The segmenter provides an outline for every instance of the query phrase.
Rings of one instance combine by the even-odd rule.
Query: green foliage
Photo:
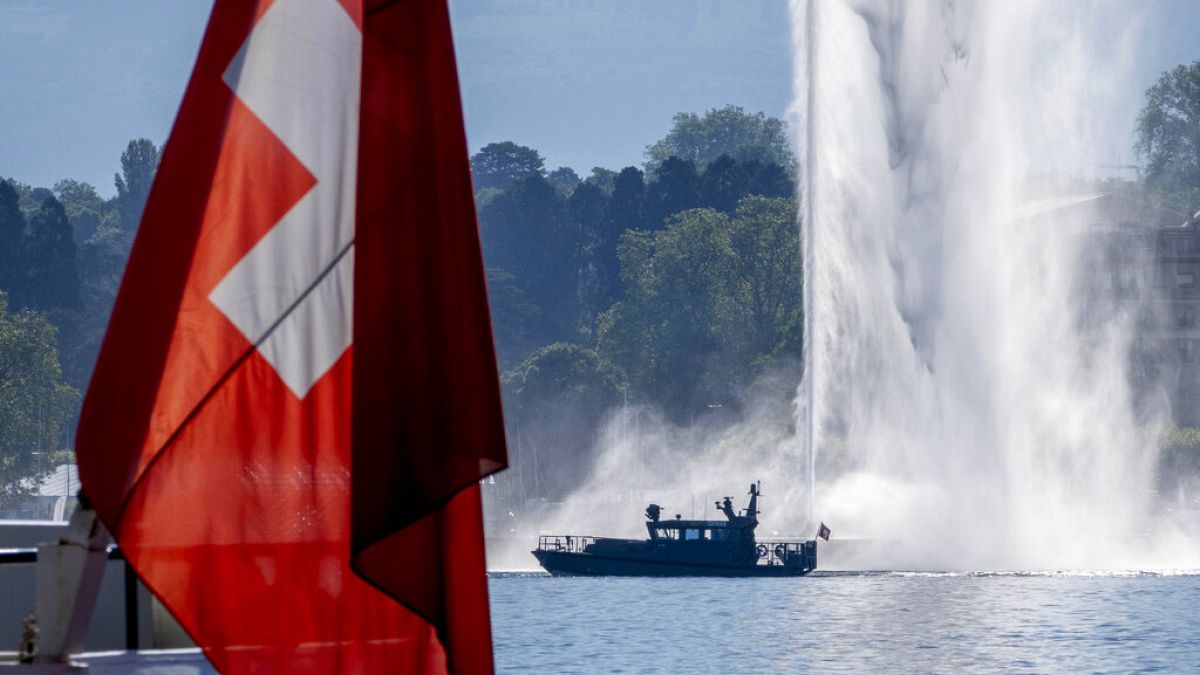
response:
[[[700,191],[705,205],[732,215],[739,199],[746,195],[792,198],[795,194],[795,185],[785,169],[776,164],[755,161],[740,162],[727,155],[722,155],[707,166],[700,180]]]
[[[44,200],[40,209],[30,218],[28,237],[23,245],[25,274],[14,290],[21,307],[32,307],[41,309],[62,308],[77,308],[80,304],[80,283],[77,265],[76,250],[72,228],[62,205],[51,195]]]
[[[490,143],[479,150],[470,160],[475,189],[495,188],[506,189],[516,182],[535,175],[540,176],[544,173],[544,160],[536,150],[508,141],[498,143]]]
[[[593,167],[591,174],[584,181],[600,189],[606,196],[611,195],[614,189],[617,172],[601,167]]]
[[[643,227],[642,209],[645,193],[645,185],[642,172],[634,167],[626,167],[616,175],[606,209],[595,230],[587,234],[589,269],[588,283],[585,288],[583,303],[595,316],[620,298],[620,263],[617,256],[618,244],[623,232]]]
[[[589,183],[580,183],[572,192],[567,202],[568,218],[584,233],[583,238],[585,245],[590,243],[597,234],[604,218],[607,204],[606,197],[599,187]]]
[[[1196,482],[1200,477],[1200,428],[1190,427],[1174,428],[1160,441],[1160,450],[1158,466],[1158,488],[1161,495],[1169,497],[1184,487],[1194,487]]]
[[[671,156],[662,161],[655,175],[655,180],[647,185],[643,212],[647,229],[654,230],[661,229],[670,215],[702,205],[699,190],[699,176],[694,162]]]
[[[28,213],[36,209],[41,203],[35,203],[32,196],[32,188],[28,185],[10,177],[6,179],[0,179],[0,183],[5,183],[16,193],[18,200],[18,206],[23,213]]]
[[[32,309],[52,324],[56,346],[55,364],[66,384],[81,390],[89,382],[132,242],[159,160],[159,149],[150,140],[131,140],[121,158],[121,173],[116,176],[117,197],[106,200],[88,183],[67,179],[57,182],[52,190],[0,182],[0,291],[8,290],[13,308]],[[12,207],[14,192],[26,217],[22,221]],[[20,232],[17,247],[12,246],[13,232]],[[73,406],[67,428],[77,413]]]
[[[601,188],[593,184],[585,182],[579,184],[570,195],[567,204],[567,215],[571,224],[578,232],[578,250],[575,254],[578,261],[578,294],[580,298],[582,312],[587,317],[594,317],[603,307],[599,308],[593,303],[597,295],[597,278],[596,259],[603,234],[604,221],[608,200]],[[615,261],[615,244],[611,254]],[[591,326],[586,326],[586,331],[591,332]]]
[[[504,193],[504,189],[494,188],[483,188],[476,191],[474,197],[477,212],[480,212],[496,198]]]
[[[1163,195],[1161,204],[1164,207],[1176,210],[1188,214],[1196,214],[1200,209],[1200,187],[1195,187],[1178,191]]]
[[[802,278],[798,221],[795,202],[789,199],[747,196],[738,203],[732,225],[731,244],[735,254],[738,289],[738,306],[748,317],[753,330],[748,343],[749,354],[799,357],[802,343],[803,310],[800,302]]]
[[[796,194],[796,188],[789,169],[782,165],[769,162],[750,161],[744,163],[742,167],[746,178],[743,194],[750,194],[771,197],[780,197],[793,198]]]
[[[1200,60],[1189,65],[1181,65],[1164,73],[1146,93],[1146,101],[1137,122],[1137,151],[1145,163],[1145,176],[1150,183],[1168,193],[1200,187]]]
[[[596,422],[608,406],[619,401],[626,386],[625,376],[621,371],[594,351],[575,344],[559,342],[540,348],[505,376],[504,385],[511,392],[513,405],[509,409],[518,417],[537,414],[540,406],[551,400],[565,401],[584,410]]]
[[[649,184],[639,169],[628,166],[618,173],[599,168],[568,192],[537,173],[515,181],[507,189],[487,188],[477,193],[498,352],[502,367],[510,368],[540,346],[559,341],[594,345],[605,358],[631,374],[634,395],[683,416],[695,406],[737,401],[761,372],[789,367],[799,353],[801,332],[799,248],[792,180],[783,166],[754,159],[746,161],[722,153],[700,171],[694,160],[666,157]]]
[[[19,207],[24,214],[28,216],[36,212],[46,198],[53,195],[52,191],[44,187],[33,187],[11,178],[0,180],[0,182],[7,182],[11,188],[15,191],[18,197]]]
[[[53,195],[52,191],[43,187],[35,187],[29,189],[26,193],[22,194],[22,208],[27,215],[31,215],[37,211],[48,197]]]
[[[115,225],[107,220],[79,247],[78,262],[80,284],[81,306],[75,309],[61,309],[50,312],[49,316],[59,330],[59,348],[64,378],[71,385],[81,389],[86,387],[99,351],[128,257],[127,240]]]
[[[740,161],[754,161],[775,164],[790,170],[795,164],[794,154],[788,141],[784,121],[760,113],[748,114],[741,107],[729,105],[722,108],[709,110],[702,115],[691,113],[679,113],[675,115],[672,127],[666,137],[646,148],[646,171],[651,174],[656,173],[665,160],[673,156],[702,165],[712,162],[724,154]]]
[[[79,391],[61,382],[54,327],[39,313],[28,310],[9,314],[6,296],[0,292],[0,506],[11,506],[29,494],[38,480],[50,472],[55,464],[50,457],[68,447],[70,423],[79,400]]]
[[[629,373],[635,390],[641,396],[659,403],[676,419],[686,419],[689,412],[710,403],[722,402],[729,398],[728,386],[708,391],[701,381],[707,373],[720,366],[721,336],[735,332],[732,283],[734,256],[730,241],[731,225],[728,217],[712,209],[696,209],[675,215],[665,230],[655,233],[635,231],[623,235],[619,250],[624,298],[599,321],[598,350]]]
[[[515,275],[517,285],[540,312],[529,319],[530,336],[538,345],[576,337],[578,333],[578,277],[579,231],[567,220],[564,200],[549,183],[537,173],[513,184],[512,188],[491,201],[480,213],[480,227],[488,266],[503,269]]]
[[[521,358],[536,346],[529,338],[530,328],[529,324],[540,312],[539,308],[529,300],[518,284],[515,276],[499,268],[487,268],[486,276],[493,331],[499,365],[502,370],[510,368]]]
[[[756,367],[778,358],[797,356],[801,342],[800,255],[794,202],[782,198],[745,197],[739,202],[734,219],[714,209],[695,209],[676,214],[663,232],[627,232],[622,238],[619,251],[624,297],[599,319],[598,351],[629,373],[638,396],[657,402],[679,421],[710,404],[736,405],[757,372]]]
[[[737,201],[745,192],[747,185],[747,175],[744,167],[729,155],[723,154],[708,165],[701,180],[701,191],[705,198],[704,205],[731,215],[736,207]]]
[[[1175,428],[1168,433],[1161,444],[1161,457],[1164,464],[1175,468],[1190,467],[1194,470],[1200,470],[1200,428],[1190,427]]]
[[[555,343],[539,349],[503,379],[506,407],[506,417],[510,427],[510,462],[516,472],[529,476],[536,493],[555,498],[567,493],[579,480],[579,468],[591,465],[592,447],[598,430],[609,410],[621,400],[627,385],[623,373],[592,350],[568,343]],[[539,453],[554,456],[554,461],[543,466],[537,459]]]
[[[19,283],[21,276],[19,272],[21,260],[21,250],[26,227],[25,219],[20,207],[20,199],[17,191],[9,181],[0,180],[0,291],[11,292]]]
[[[53,192],[64,208],[73,229],[76,243],[83,244],[102,226],[114,227],[118,226],[118,214],[115,209],[116,200],[108,201],[101,198],[93,186],[87,183],[64,178],[54,185]]]
[[[568,167],[560,167],[546,175],[546,180],[559,192],[563,194],[569,194],[575,187],[581,183],[581,180],[574,170]]]
[[[161,156],[161,149],[151,141],[143,138],[130,141],[120,159],[122,172],[113,176],[117,193],[116,202],[120,227],[126,238],[131,242],[139,224]]]

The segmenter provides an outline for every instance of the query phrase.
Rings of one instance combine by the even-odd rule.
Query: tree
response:
[[[1178,499],[1182,502],[1186,502],[1186,495],[1200,489],[1200,428],[1185,427],[1173,429],[1160,441],[1160,452],[1158,460],[1158,492],[1165,497]]]
[[[77,244],[82,244],[105,223],[111,226],[117,225],[117,215],[106,201],[100,197],[95,188],[87,183],[64,178],[54,185],[53,192],[64,208],[71,223]]]
[[[19,293],[20,306],[45,310],[53,308],[77,308],[80,304],[80,283],[77,265],[76,248],[71,226],[64,209],[55,197],[48,196],[30,220],[28,236],[23,246],[25,274],[15,290]]]
[[[33,214],[38,209],[42,208],[42,202],[46,201],[46,197],[53,197],[55,193],[44,187],[30,187],[29,191],[24,194],[20,200],[20,208],[25,209],[25,213]]]
[[[27,215],[37,210],[40,206],[45,197],[52,193],[45,188],[34,188],[27,184],[22,183],[10,177],[11,178],[4,179],[17,194],[20,208],[23,213]]]
[[[555,343],[539,349],[504,377],[503,383],[513,465],[510,472],[529,476],[523,481],[536,494],[556,499],[568,493],[580,481],[580,468],[589,466],[593,458],[592,447],[600,426],[609,410],[621,401],[626,385],[625,374],[594,351],[570,343]],[[536,461],[538,456],[553,456],[554,462]]]
[[[564,194],[568,193],[580,184],[581,180],[574,170],[568,167],[559,167],[547,175],[547,181],[559,192]]]
[[[480,224],[484,251],[488,266],[501,268],[515,276],[517,284],[529,300],[539,308],[539,313],[528,320],[531,339],[540,344],[576,338],[578,323],[577,267],[578,231],[567,219],[562,198],[542,176],[536,174],[513,184],[511,188],[491,201],[480,213]]]
[[[26,222],[19,203],[19,196],[15,188],[7,181],[0,180],[0,291],[12,292],[19,283],[23,275],[21,270],[22,264],[21,249],[26,227]]]
[[[622,237],[619,251],[624,297],[599,320],[598,351],[628,373],[638,395],[659,403],[668,414],[680,421],[688,418],[690,412],[709,403],[727,400],[735,384],[732,380],[711,386],[702,386],[702,380],[728,379],[716,375],[723,365],[733,366],[730,359],[719,359],[722,336],[736,334],[731,303],[735,273],[734,253],[730,243],[731,224],[728,216],[711,209],[695,209],[674,215],[665,230],[655,233],[631,230]]]
[[[490,188],[508,189],[514,182],[536,175],[541,176],[544,172],[544,160],[536,150],[509,141],[498,143],[491,143],[480,149],[470,160],[475,190]]]
[[[584,181],[599,188],[606,196],[611,195],[614,189],[617,172],[601,167],[593,167],[590,176]]]
[[[530,321],[540,313],[539,308],[528,300],[527,296],[517,283],[516,277],[500,268],[489,268],[485,271],[494,337],[499,365],[502,371],[512,367],[535,347],[529,341]]]
[[[126,239],[131,242],[139,224],[161,156],[161,150],[151,140],[142,138],[130,141],[120,159],[122,171],[113,177],[117,193],[116,201],[120,227]]]
[[[61,381],[54,327],[39,313],[28,310],[10,314],[5,294],[0,293],[0,505],[11,506],[32,493],[37,481],[53,470],[55,462],[50,458],[68,446],[71,419],[79,398],[79,392]]]
[[[742,168],[746,177],[744,195],[757,195],[761,196],[791,198],[796,195],[796,186],[788,170],[778,164],[754,160],[743,163]]]
[[[676,213],[700,206],[699,178],[694,162],[672,156],[664,160],[659,167],[654,181],[646,185],[645,200],[643,211],[647,228],[651,230],[663,229],[667,218]]]
[[[65,381],[82,390],[88,383],[100,348],[126,263],[128,250],[119,230],[106,220],[78,249],[81,304],[78,309],[59,309],[50,311],[48,315],[59,331],[59,356]]]
[[[645,192],[643,173],[634,167],[626,167],[614,178],[614,186],[598,228],[589,238],[588,261],[594,277],[586,290],[584,303],[594,313],[602,312],[620,297],[620,262],[618,258],[618,245],[625,230],[643,228],[642,208]]]
[[[801,265],[795,203],[790,199],[749,196],[739,202],[733,218],[713,209],[694,209],[675,214],[660,232],[632,231],[624,233],[619,249],[624,296],[599,318],[597,348],[600,354],[629,373],[636,396],[656,402],[676,420],[683,421],[713,402],[736,408],[756,377],[770,365],[798,359],[802,342]]]
[[[674,116],[672,128],[664,138],[646,148],[646,171],[652,175],[667,158],[675,156],[704,166],[724,154],[740,161],[754,160],[776,164],[789,169],[795,165],[794,155],[788,141],[785,122],[762,113],[748,114],[741,107],[728,105],[722,108],[709,110],[701,116],[691,113],[679,113]]]
[[[598,272],[594,258],[602,237],[605,213],[608,202],[606,195],[598,186],[584,182],[579,184],[571,194],[567,202],[567,214],[570,222],[577,232],[576,240],[575,265],[579,277],[577,282],[583,323],[589,332],[593,330],[594,319],[605,307],[597,308],[591,302],[596,296]]]
[[[704,206],[716,209],[725,213],[731,215],[736,207],[738,199],[745,193],[747,182],[746,173],[743,166],[727,154],[722,154],[719,158],[708,164],[700,180],[700,191]]]
[[[582,248],[594,245],[599,236],[608,202],[606,197],[599,187],[588,183],[580,183],[568,198],[567,207],[569,219],[580,230],[579,243]]]
[[[1169,193],[1200,187],[1200,60],[1188,65],[1181,65],[1162,74],[1157,82],[1147,90],[1145,104],[1138,118],[1136,150],[1145,163],[1145,176],[1151,184]]]
[[[796,205],[791,199],[748,196],[739,201],[732,224],[731,245],[735,256],[739,304],[749,315],[748,327],[753,328],[747,344],[750,357],[786,355],[799,358],[803,336],[803,306],[801,300],[802,266]]]

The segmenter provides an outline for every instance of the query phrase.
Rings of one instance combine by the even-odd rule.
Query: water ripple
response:
[[[1119,572],[823,573],[800,579],[717,579],[557,578],[541,574],[492,574],[489,581],[497,665],[499,672],[636,672],[640,673],[719,672],[936,672],[959,673],[1022,672],[1200,672],[1200,620],[1193,608],[1200,605],[1200,575],[1195,571],[1152,571]]]

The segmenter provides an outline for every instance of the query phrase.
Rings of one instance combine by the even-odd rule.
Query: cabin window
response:
[[[728,531],[721,529],[713,529],[711,535],[711,539],[715,541],[723,541],[727,539]]]
[[[702,538],[702,531],[697,529],[685,529],[684,532],[684,539],[689,541],[694,540],[698,540]]]

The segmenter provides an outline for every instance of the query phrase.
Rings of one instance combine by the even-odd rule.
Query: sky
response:
[[[783,0],[450,0],[469,143],[473,151],[490,142],[509,140],[538,149],[549,167],[570,166],[583,176],[595,165],[615,169],[642,163],[644,148],[665,135],[676,112],[700,112],[728,104],[783,117],[793,92],[787,3]],[[187,81],[212,0],[0,0],[0,175],[47,187],[64,176],[90,182],[104,195],[111,195],[121,152],[131,138],[146,137],[160,143],[166,139]],[[1166,68],[1200,58],[1200,2],[1189,0],[1143,0],[1151,18],[1138,57],[1136,98]]]

